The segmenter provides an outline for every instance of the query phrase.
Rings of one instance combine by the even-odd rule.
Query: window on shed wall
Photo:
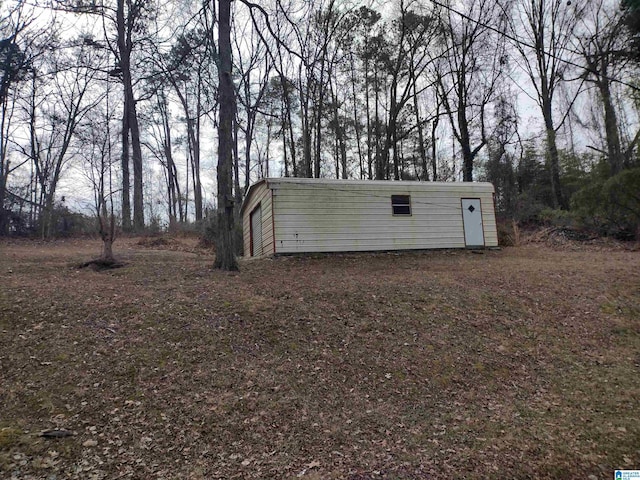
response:
[[[406,216],[411,216],[411,200],[409,195],[392,195],[391,200],[393,215]]]

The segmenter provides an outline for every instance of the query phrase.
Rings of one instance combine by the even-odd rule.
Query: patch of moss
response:
[[[13,427],[5,427],[0,429],[0,450],[8,450],[14,447],[20,443],[20,437],[22,433],[20,429]]]

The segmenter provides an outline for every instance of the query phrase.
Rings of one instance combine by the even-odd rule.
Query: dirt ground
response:
[[[126,266],[102,272],[77,267],[101,251],[98,240],[0,242],[0,479],[306,479],[540,479],[612,479],[614,469],[640,469],[640,250],[635,246],[563,241],[541,242],[480,253],[453,251],[288,257],[242,262],[239,274],[212,270],[213,255],[185,239],[148,240],[118,239],[113,249]]]

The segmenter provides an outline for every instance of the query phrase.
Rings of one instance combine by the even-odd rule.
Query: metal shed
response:
[[[463,248],[492,247],[498,245],[492,183],[482,183],[348,180],[291,178],[266,178],[250,186],[242,207],[243,235],[245,256],[315,252],[376,251],[445,248]]]

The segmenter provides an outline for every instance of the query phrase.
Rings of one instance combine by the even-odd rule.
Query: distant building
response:
[[[378,251],[444,248],[463,248],[494,247],[498,245],[492,183],[480,183],[348,180],[293,178],[267,178],[254,183],[248,191],[242,209],[244,249],[245,256],[315,252]]]

